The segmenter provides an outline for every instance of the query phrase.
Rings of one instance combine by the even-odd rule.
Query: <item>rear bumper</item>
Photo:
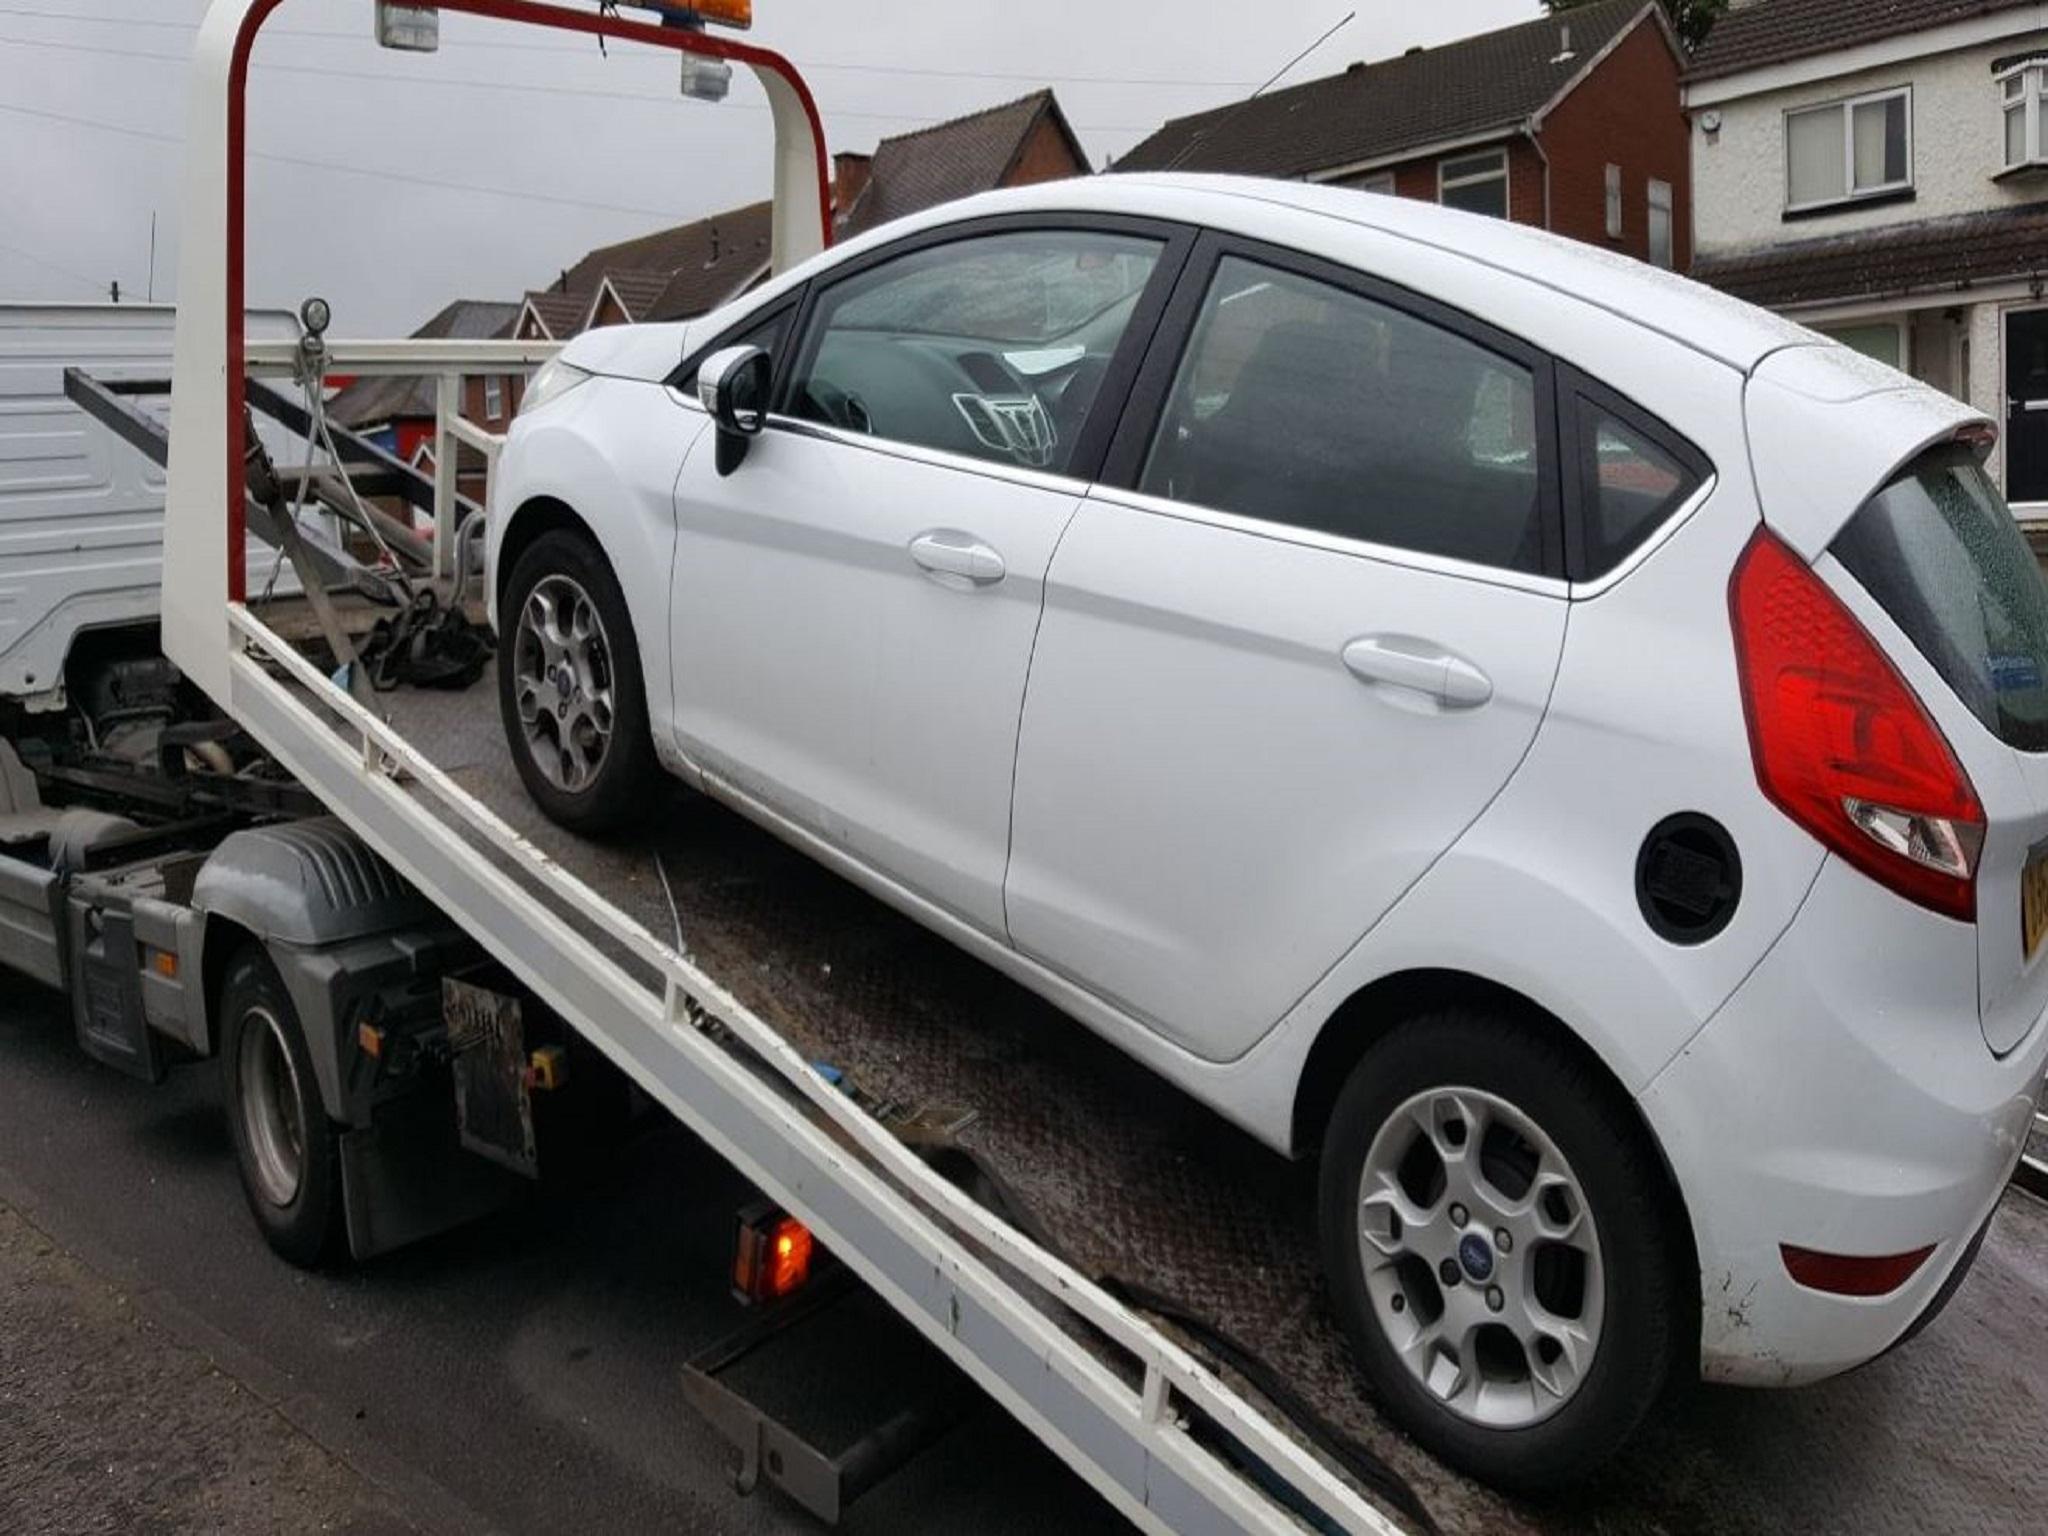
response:
[[[1987,1050],[1976,1018],[1977,936],[1974,929],[1910,906],[1831,858],[1791,928],[1711,1021],[1645,1091],[1640,1101],[1685,1191],[1701,1262],[1703,1375],[1712,1380],[1773,1386],[1814,1381],[1864,1363],[1902,1339],[1939,1300],[1949,1279],[1963,1268],[2023,1149],[2048,1058],[2048,1029],[2038,1017],[2017,1049],[2000,1059]],[[1936,1246],[1904,1286],[1884,1297],[1852,1298],[1806,1289],[1791,1280],[1778,1251],[1786,1242],[1836,1255],[1887,1255]]]

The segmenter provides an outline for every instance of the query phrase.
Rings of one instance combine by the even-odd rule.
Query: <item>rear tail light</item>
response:
[[[1764,793],[1821,842],[1891,890],[1935,911],[1967,922],[1975,918],[1975,873],[1986,821],[1975,790],[1937,726],[1871,637],[1810,567],[1767,530],[1760,530],[1744,551],[1731,581],[1730,604],[1742,690],[1756,771]]]

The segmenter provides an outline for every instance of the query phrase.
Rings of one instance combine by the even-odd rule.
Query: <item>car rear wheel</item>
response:
[[[309,1268],[338,1255],[343,1235],[339,1137],[323,1103],[296,1009],[272,962],[259,945],[250,942],[230,960],[222,989],[220,1048],[232,1142],[248,1205],[271,1248],[291,1262]]]
[[[1333,1110],[1321,1170],[1321,1236],[1333,1300],[1360,1362],[1385,1407],[1423,1445],[1448,1463],[1503,1488],[1535,1492],[1578,1480],[1620,1448],[1664,1388],[1682,1327],[1668,1194],[1645,1135],[1611,1085],[1573,1053],[1518,1019],[1452,1012],[1415,1019],[1396,1028],[1359,1061]]]
[[[529,793],[551,819],[578,832],[604,832],[645,811],[644,796],[659,770],[652,749],[641,667],[622,592],[607,562],[587,538],[559,529],[542,535],[517,559],[500,607],[499,687],[501,714],[514,762]]]

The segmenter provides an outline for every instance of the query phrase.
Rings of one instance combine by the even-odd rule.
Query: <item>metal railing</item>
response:
[[[462,444],[476,449],[485,459],[487,485],[504,439],[467,419],[463,412],[463,389],[468,378],[523,376],[555,355],[560,343],[540,340],[461,340],[411,338],[400,340],[327,340],[324,366],[328,373],[362,377],[403,377],[432,379],[435,399],[434,462],[430,572],[436,579],[451,579],[457,571],[457,536],[461,509],[456,472],[442,473],[442,466],[456,466]],[[301,352],[297,342],[248,342],[248,372],[258,378],[293,377],[300,366]]]

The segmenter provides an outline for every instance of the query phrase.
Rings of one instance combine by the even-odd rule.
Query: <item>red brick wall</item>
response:
[[[1020,186],[1085,174],[1089,167],[1076,159],[1066,139],[1049,115],[1044,115],[1034,126],[1002,184],[1006,186]]]
[[[1541,225],[1543,221],[1543,174],[1541,161],[1526,140],[1506,141],[1509,185],[1509,217],[1517,222]],[[1392,166],[1397,194],[1430,202],[1438,201],[1439,162],[1484,152],[1493,147],[1483,145]]]
[[[1645,260],[1648,254],[1648,181],[1655,177],[1673,186],[1673,263],[1681,272],[1690,265],[1691,229],[1689,136],[1680,104],[1678,63],[1652,18],[1638,25],[1544,123],[1540,137],[1551,164],[1551,223],[1555,231]],[[1606,166],[1611,162],[1622,168],[1622,236],[1615,240],[1606,235]]]

